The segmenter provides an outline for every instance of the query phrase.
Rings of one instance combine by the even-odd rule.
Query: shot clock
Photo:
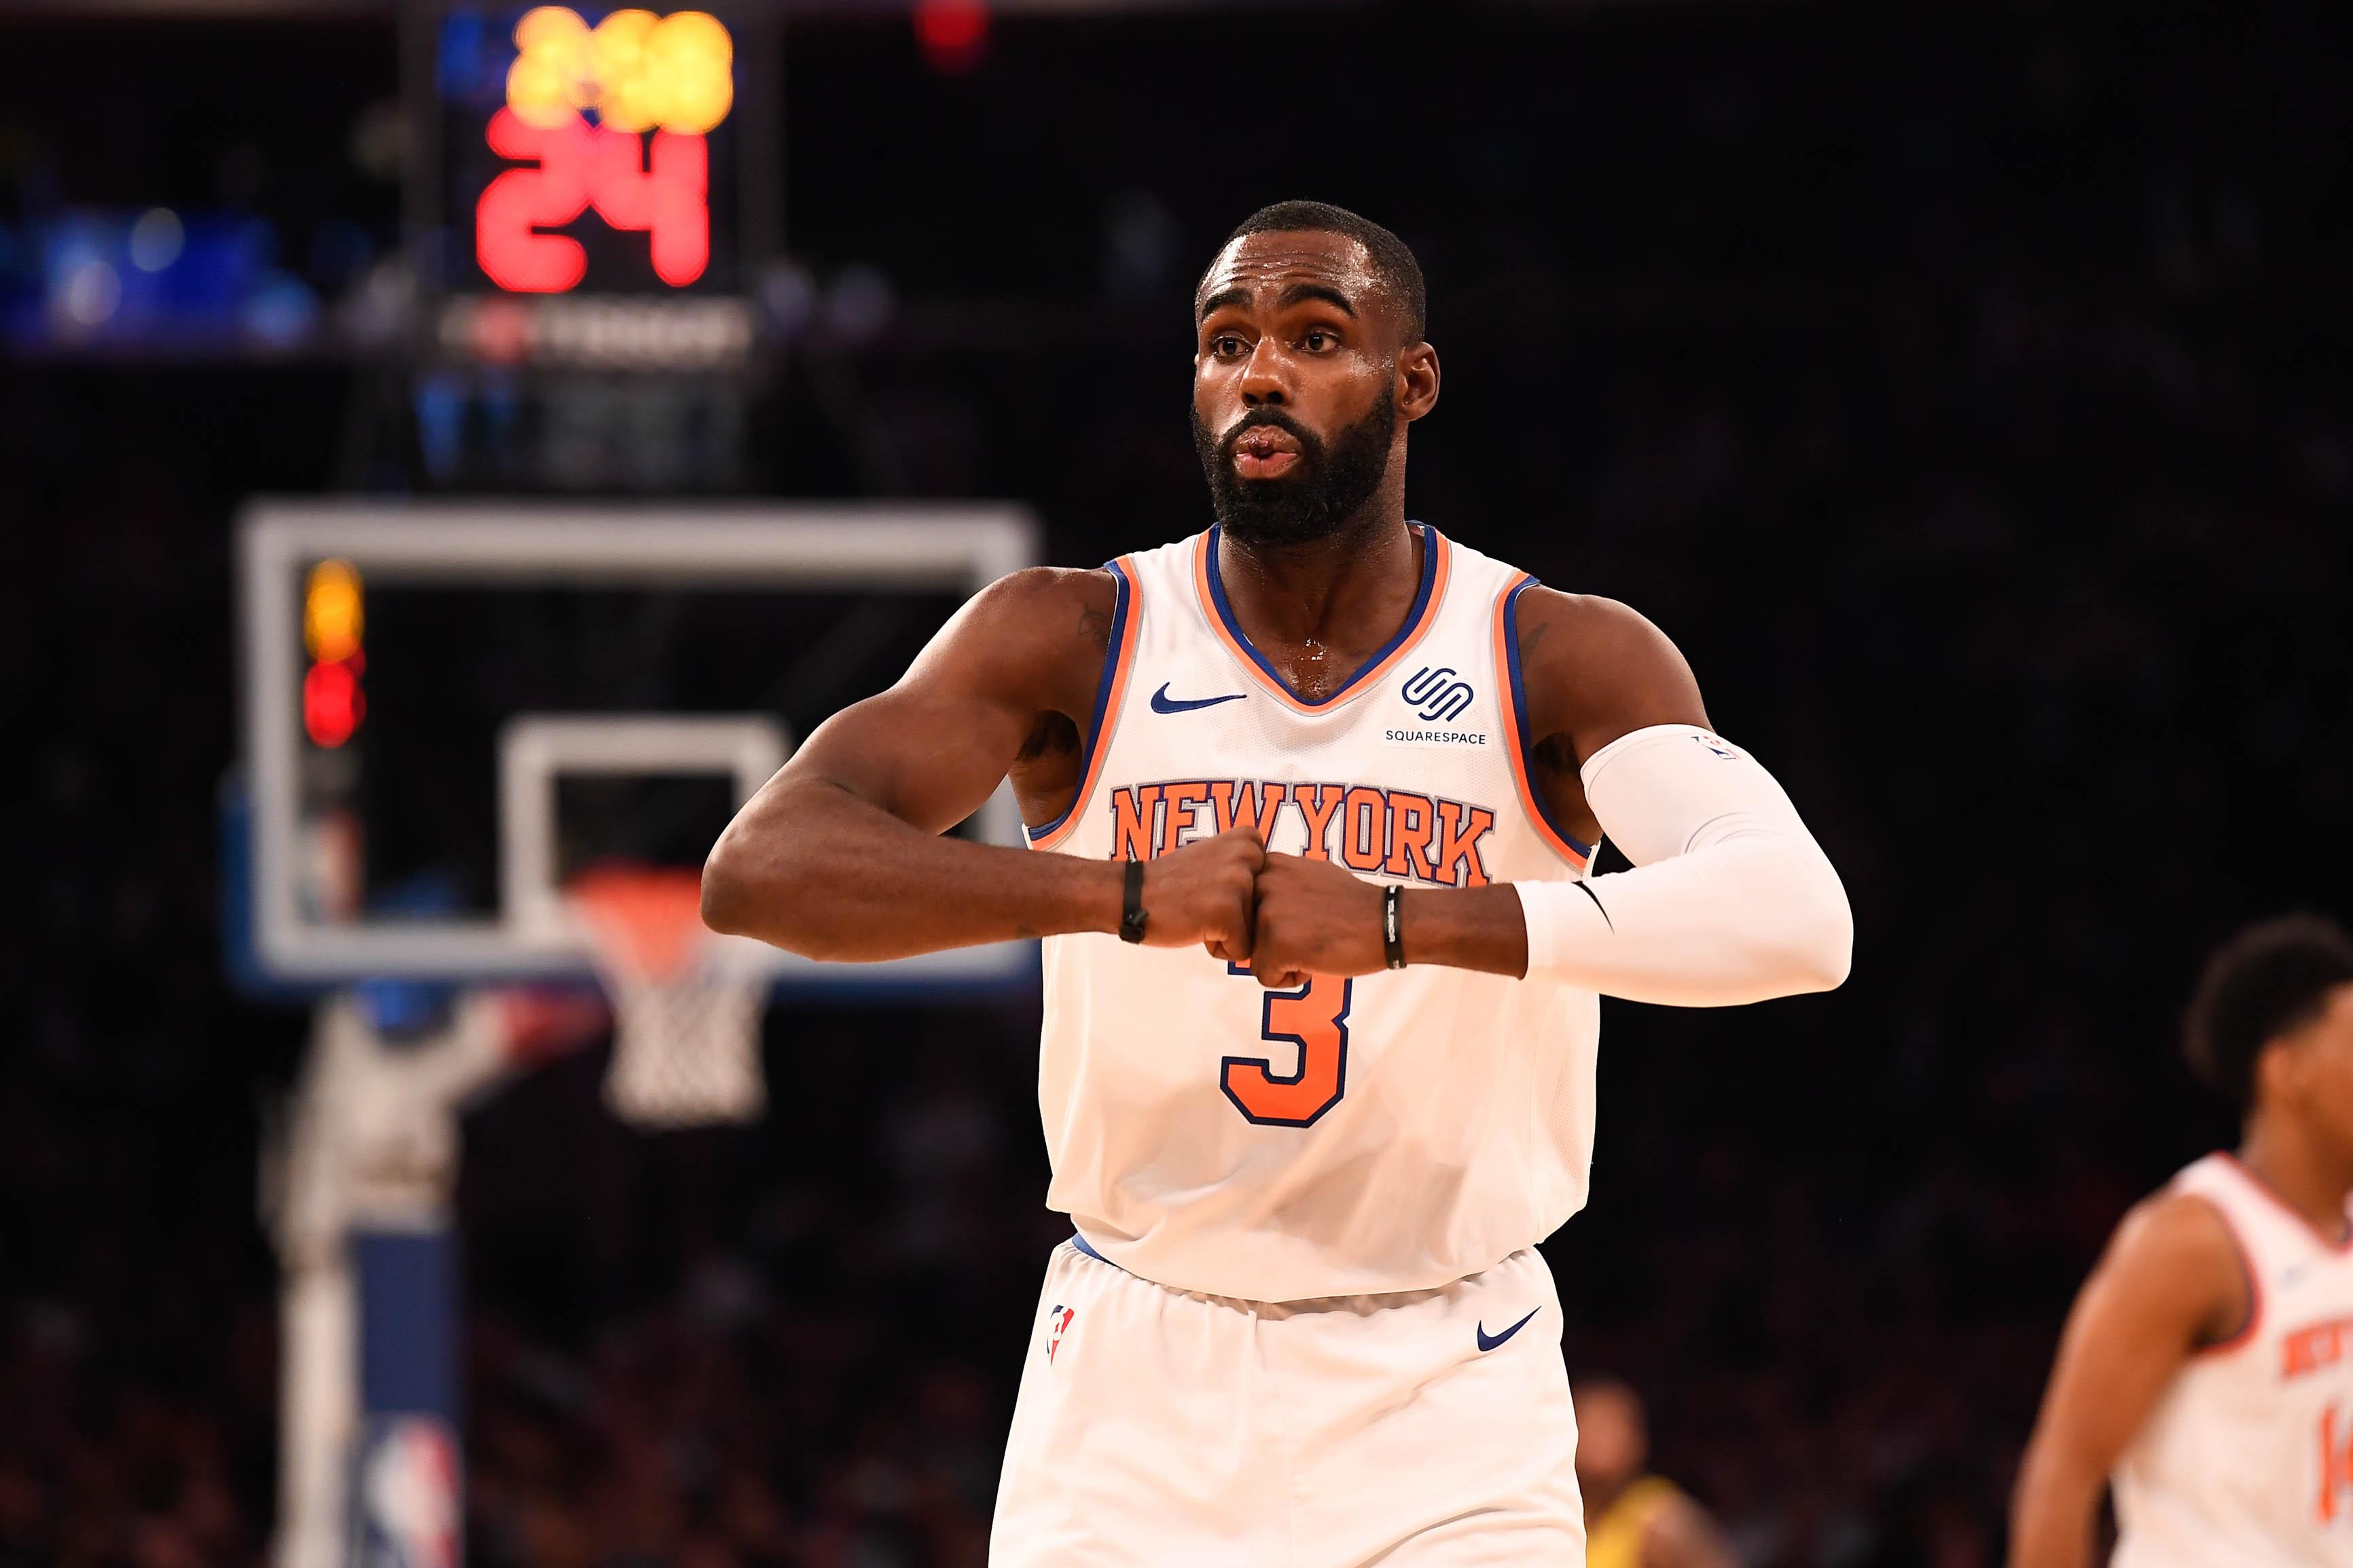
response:
[[[431,131],[438,148],[432,212],[417,214],[440,230],[438,282],[448,293],[681,295],[743,290],[747,212],[770,209],[774,193],[756,189],[770,163],[757,153],[774,116],[743,37],[720,11],[458,5],[439,14],[431,38]]]
[[[414,137],[407,217],[420,293],[413,410],[429,482],[458,488],[725,489],[739,475],[744,409],[761,362],[755,282],[776,251],[774,216],[780,205],[775,7],[762,0],[688,0],[677,9],[448,1],[406,13],[406,76]]]

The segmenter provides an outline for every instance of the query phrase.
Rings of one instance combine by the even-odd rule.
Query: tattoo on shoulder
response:
[[[1104,612],[1090,606],[1082,609],[1079,621],[1081,634],[1099,650],[1107,650],[1110,639],[1111,617]]]

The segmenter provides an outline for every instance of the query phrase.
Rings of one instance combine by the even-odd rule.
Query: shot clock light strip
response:
[[[338,748],[350,740],[364,716],[365,704],[359,679],[364,664],[361,640],[364,624],[363,589],[358,573],[349,562],[330,559],[313,566],[307,577],[303,613],[304,643],[313,660],[303,680],[302,709],[305,731],[314,743],[327,749]]]
[[[586,273],[587,253],[576,240],[541,231],[568,224],[592,208],[613,228],[648,232],[653,272],[666,285],[681,288],[701,278],[710,261],[709,158],[704,134],[723,121],[733,105],[733,40],[723,25],[704,12],[614,11],[592,29],[568,7],[543,5],[524,15],[514,33],[518,55],[507,76],[507,104],[492,117],[486,132],[491,150],[521,164],[492,178],[476,205],[476,256],[484,273],[501,289],[554,294],[576,288]],[[650,149],[639,139],[650,129]]]

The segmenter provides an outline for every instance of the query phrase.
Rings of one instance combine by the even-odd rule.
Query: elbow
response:
[[[1840,988],[1851,973],[1855,925],[1849,900],[1834,871],[1824,862],[1820,869],[1822,885],[1810,900],[1807,918],[1798,923],[1800,940],[1794,943],[1791,957],[1799,994],[1827,992]]]
[[[700,914],[704,926],[716,934],[754,938],[781,945],[790,945],[776,928],[778,911],[790,906],[788,900],[778,896],[779,868],[753,836],[744,832],[739,820],[723,833],[706,858],[701,876]]]
[[[1753,837],[1724,847],[1726,879],[1711,891],[1736,897],[1738,912],[1731,917],[1740,931],[1740,964],[1747,981],[1738,1000],[1745,1002],[1837,990],[1851,973],[1855,924],[1848,896],[1835,868],[1810,836],[1799,833]]]
[[[1826,859],[1816,859],[1799,874],[1786,878],[1768,963],[1780,978],[1773,994],[1792,995],[1830,992],[1842,985],[1851,973],[1854,931],[1853,917],[1844,889]]]
[[[729,853],[728,841],[723,837],[706,859],[701,877],[700,916],[707,930],[723,935],[750,935],[747,929],[750,900],[735,857]]]
[[[701,877],[700,915],[703,924],[716,934],[750,938],[819,962],[838,962],[862,957],[840,941],[807,892],[813,883],[813,871],[773,853],[731,826],[707,857]]]
[[[1824,993],[1839,989],[1850,976],[1852,966],[1852,932],[1851,921],[1843,923],[1836,938],[1822,941],[1810,947],[1799,967],[1799,983],[1796,994]]]

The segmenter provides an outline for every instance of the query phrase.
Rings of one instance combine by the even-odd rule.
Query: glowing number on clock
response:
[[[492,179],[477,204],[477,258],[484,272],[501,288],[514,292],[561,292],[577,286],[586,271],[586,253],[577,240],[539,231],[570,223],[593,206],[612,227],[649,233],[653,270],[664,283],[680,288],[701,277],[709,262],[708,155],[704,137],[657,131],[651,138],[649,168],[645,160],[645,142],[635,133],[589,124],[576,115],[554,126],[535,126],[504,107],[489,121],[488,145],[503,158],[535,162],[537,166],[509,169]]]

